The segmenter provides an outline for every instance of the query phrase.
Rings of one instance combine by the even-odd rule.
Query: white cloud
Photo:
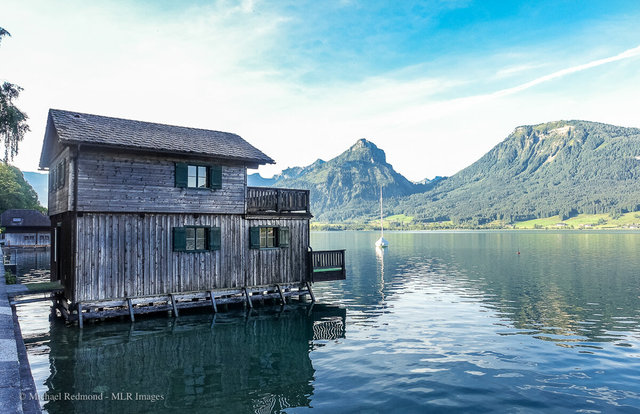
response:
[[[320,157],[328,160],[362,137],[371,139],[387,152],[389,161],[402,173],[413,179],[453,173],[471,163],[506,136],[517,125],[572,117],[630,125],[637,121],[636,110],[640,94],[638,62],[639,47],[613,56],[560,70],[521,84],[482,94],[464,94],[464,89],[479,81],[473,63],[467,63],[468,75],[445,76],[419,76],[422,65],[357,82],[314,86],[299,84],[264,62],[271,60],[268,52],[286,36],[287,16],[266,13],[255,1],[219,2],[169,15],[154,15],[141,7],[123,3],[96,6],[77,1],[64,3],[7,1],[3,9],[9,17],[4,25],[14,35],[1,46],[2,76],[26,88],[18,104],[29,114],[32,131],[25,140],[15,164],[28,171],[36,168],[49,107],[174,124],[237,132],[280,163],[260,169],[268,176],[288,166],[305,165]],[[596,87],[585,79],[564,82],[569,77],[600,70],[611,70],[611,76],[602,75]],[[520,73],[532,68],[531,60],[492,71],[490,76]]]
[[[519,64],[511,66],[505,68],[501,68],[497,71],[495,76],[497,79],[501,79],[509,77],[518,74],[536,69],[544,68],[545,64],[543,63],[526,63],[524,64]]]

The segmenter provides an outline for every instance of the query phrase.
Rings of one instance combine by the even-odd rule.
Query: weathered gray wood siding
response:
[[[97,212],[206,213],[243,214],[245,206],[246,166],[220,162],[223,167],[222,176],[222,188],[214,190],[209,189],[179,188],[175,187],[175,162],[193,162],[189,159],[155,155],[147,155],[140,153],[131,154],[82,149],[78,156],[78,211]],[[212,166],[213,162],[192,161],[196,164]]]
[[[72,192],[70,189],[72,188],[73,160],[71,160],[69,147],[65,147],[59,155],[54,160],[50,165],[49,173],[62,160],[66,160],[65,175],[65,183],[64,187],[52,191],[49,188],[48,199],[48,215],[51,216],[72,210]]]
[[[248,249],[246,256],[245,285],[250,286],[256,286],[277,283],[283,283],[303,281],[307,281],[308,277],[307,266],[307,249],[309,245],[309,219],[300,219],[270,218],[268,219],[247,219],[245,233],[248,237],[250,227],[270,226],[277,227],[284,226],[290,228],[290,243],[289,247],[269,249]],[[278,275],[275,281],[274,275]]]
[[[157,214],[85,213],[77,219],[77,244],[74,294],[67,297],[74,302],[214,289],[220,289],[306,280],[306,253],[309,239],[307,219],[286,220],[282,219],[258,220],[246,220],[240,215],[221,215],[201,214],[196,218],[191,214]],[[184,226],[220,227],[222,236],[221,250],[217,251],[193,252],[173,252],[172,228]],[[290,226],[290,247],[270,250],[249,250],[249,227],[254,225]]]

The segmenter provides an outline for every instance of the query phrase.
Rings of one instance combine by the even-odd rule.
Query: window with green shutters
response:
[[[288,247],[289,245],[289,236],[290,232],[288,227],[279,227],[278,230],[278,243],[279,247]]]
[[[253,249],[259,249],[260,247],[260,227],[250,227],[250,248]]]
[[[220,166],[210,166],[209,169],[209,188],[214,189],[221,189],[222,187],[222,167]]]
[[[173,227],[173,251],[195,252],[212,251],[219,250],[221,246],[221,232],[219,227],[208,227],[188,226],[184,227]]]
[[[66,182],[66,159],[63,159],[58,163],[50,168],[49,175],[49,191],[54,192],[64,187]]]
[[[66,170],[66,160],[63,160],[58,163],[57,171],[58,169],[57,178],[57,188],[63,188],[65,184]]]
[[[221,189],[222,187],[222,166],[211,166],[181,163],[175,163],[175,186],[180,188]]]
[[[290,240],[290,232],[288,227],[281,227],[262,226],[258,227],[250,227],[250,249],[265,249],[283,247],[288,247]]]
[[[209,240],[208,238],[209,246],[209,250],[220,250],[221,246],[221,229],[218,227],[213,227],[209,229]]]
[[[186,228],[182,227],[174,227],[173,230],[173,251],[186,251]]]

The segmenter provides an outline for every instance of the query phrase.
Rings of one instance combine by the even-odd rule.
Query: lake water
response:
[[[330,412],[640,412],[640,233],[632,232],[413,232],[384,234],[391,246],[381,255],[372,247],[379,234],[371,232],[312,232],[314,250],[347,248],[347,281],[315,284],[316,304],[294,302],[281,310],[279,306],[259,307],[251,313],[238,309],[213,315],[205,312],[171,318],[161,316],[130,322],[85,323],[84,331],[55,319],[49,321],[47,303],[19,306],[20,319],[38,392],[62,401],[41,401],[49,413],[85,413],[174,412],[182,407],[192,412],[302,412],[312,410]],[[102,401],[71,401],[74,396]]]

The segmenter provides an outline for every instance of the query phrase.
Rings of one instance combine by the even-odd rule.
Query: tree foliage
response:
[[[1,26],[0,29],[0,44],[1,42],[3,37],[6,36],[11,36],[9,32],[3,28]]]
[[[39,205],[37,194],[33,188],[26,182],[22,173],[18,168],[4,163],[0,163],[0,195],[0,213],[8,209],[34,209],[46,212],[44,208]]]
[[[14,158],[18,152],[19,144],[29,130],[27,123],[27,115],[16,107],[13,101],[18,98],[23,88],[5,81],[0,87],[0,138],[4,143],[5,151],[3,161],[6,163]],[[0,42],[4,36],[10,36],[9,32],[0,27]]]

